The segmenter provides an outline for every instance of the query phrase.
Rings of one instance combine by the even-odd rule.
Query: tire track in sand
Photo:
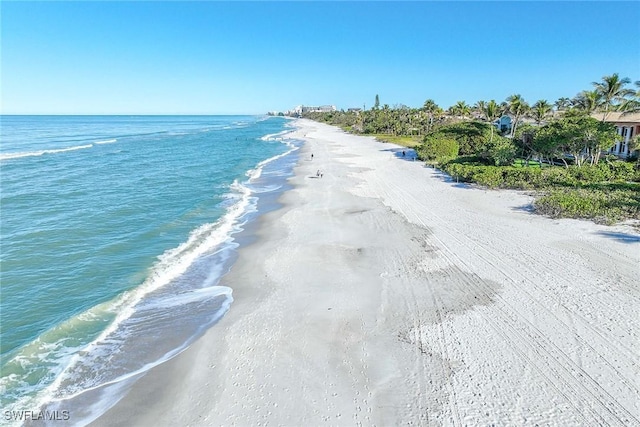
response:
[[[554,344],[535,326],[502,297],[498,296],[505,308],[497,307],[500,321],[499,325],[490,316],[484,316],[494,329],[502,331],[501,335],[513,350],[520,355],[537,354],[540,358],[535,360],[530,357],[525,359],[541,373],[546,372],[543,376],[554,389],[560,391],[559,387],[555,384],[558,378],[565,387],[569,387],[574,393],[560,393],[578,412],[586,410],[601,423],[607,425],[611,423],[625,425],[632,423],[639,425],[638,421],[627,409],[622,406],[586,372],[572,361],[570,357]],[[479,247],[485,252],[485,256],[479,255],[482,260],[493,267],[517,286],[521,288],[509,273],[517,273],[505,271],[505,265],[499,266],[490,259],[491,253],[470,239],[465,239],[474,246]],[[449,249],[442,240],[434,236],[442,250],[448,254],[442,254],[455,266],[463,266],[473,271],[466,262]],[[442,228],[448,237],[462,244],[455,229],[448,231],[452,224],[447,221],[447,225]],[[423,206],[415,197],[396,186],[392,191],[413,199],[413,206]],[[486,294],[486,289],[482,289],[481,281],[472,283],[465,279],[462,273],[459,278],[468,285],[473,287],[481,293]],[[628,381],[601,355],[596,352],[602,362],[603,361],[629,385]],[[561,324],[568,328],[566,324],[546,308],[541,307]],[[414,213],[414,217],[426,228],[426,224]],[[600,407],[601,411],[595,411],[590,403]],[[587,344],[579,335],[573,334],[575,338]],[[405,218],[410,218],[402,209],[398,209]],[[532,302],[538,302],[533,296],[527,293]],[[579,397],[581,395],[591,397],[590,401]],[[512,335],[505,335],[504,329],[511,331]],[[386,198],[388,201],[390,196],[387,191]],[[387,181],[387,187],[392,187]],[[545,363],[540,365],[540,359]]]

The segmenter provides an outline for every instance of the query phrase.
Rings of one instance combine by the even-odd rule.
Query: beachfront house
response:
[[[335,105],[310,106],[300,105],[284,113],[285,115],[295,117],[302,117],[302,115],[306,113],[321,112],[333,112],[338,110]]]
[[[321,106],[300,106],[301,110],[302,113],[323,112],[332,112],[337,110],[335,106],[333,105],[323,105]]]
[[[615,145],[610,148],[607,153],[615,155],[622,158],[626,158],[634,155],[638,155],[638,150],[632,150],[631,140],[640,133],[640,113],[630,113],[612,112],[605,118],[605,122],[613,123],[616,128],[619,138]],[[602,120],[602,113],[592,115],[596,118]]]
[[[508,115],[504,115],[494,121],[493,124],[499,131],[499,132],[504,133],[511,131],[512,124],[512,120],[510,116]]]

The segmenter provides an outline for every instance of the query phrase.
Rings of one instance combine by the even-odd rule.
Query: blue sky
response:
[[[372,106],[376,93],[383,104],[417,107],[430,97],[445,109],[460,99],[472,104],[479,100],[502,99],[519,92],[530,104],[541,98],[553,102],[560,97],[572,97],[603,76],[615,73],[640,81],[640,2],[247,2],[1,2],[1,113],[14,114],[257,114],[272,110],[284,110],[299,105],[333,104],[340,108]]]

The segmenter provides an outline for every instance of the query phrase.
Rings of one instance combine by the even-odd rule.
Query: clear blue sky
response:
[[[479,100],[502,100],[517,92],[531,103],[543,98],[553,102],[560,97],[572,97],[603,76],[617,72],[623,77],[640,80],[640,2],[206,2],[1,2],[1,66],[2,114],[188,114],[263,113],[270,110],[284,110],[299,105],[333,104],[340,108],[372,106],[376,93],[383,104],[417,107],[430,97],[445,109],[460,99],[472,104]]]

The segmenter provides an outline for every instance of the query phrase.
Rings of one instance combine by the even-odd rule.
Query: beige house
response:
[[[620,137],[614,146],[610,148],[607,152],[618,156],[624,158],[628,157],[633,154],[630,148],[630,141],[640,133],[640,113],[631,113],[611,112],[604,121],[612,123],[616,126],[617,132]],[[602,119],[602,113],[598,113],[593,115],[594,118]]]

